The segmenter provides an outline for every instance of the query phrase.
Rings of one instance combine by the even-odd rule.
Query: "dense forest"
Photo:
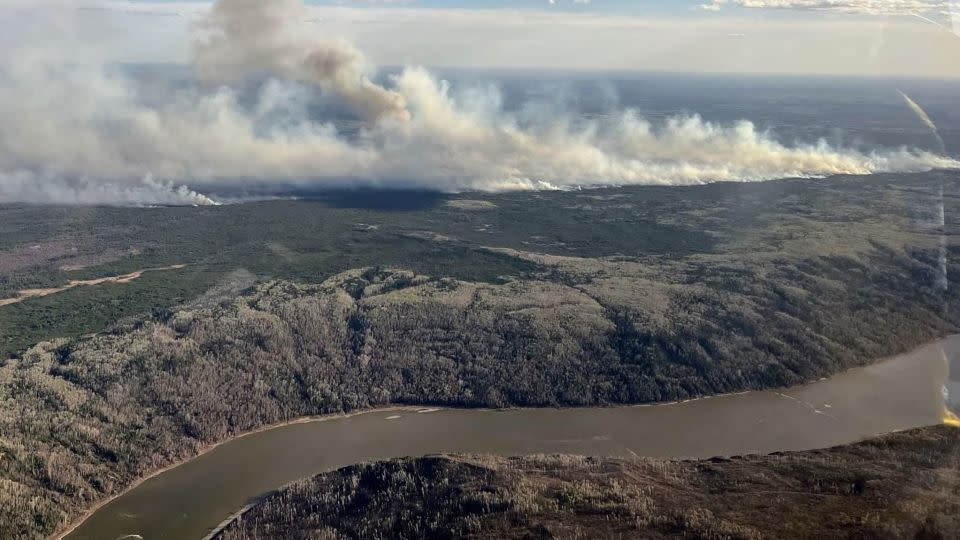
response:
[[[676,261],[695,261],[706,270],[721,263],[728,268],[718,279],[743,279],[785,260],[830,256],[860,261],[877,244],[900,252],[907,246],[925,250],[926,269],[898,275],[898,280],[919,279],[933,285],[935,256],[942,234],[952,255],[960,204],[955,171],[681,187],[636,187],[578,191],[447,195],[433,193],[364,191],[316,194],[308,200],[255,202],[217,207],[177,208],[40,207],[0,205],[0,298],[16,296],[18,290],[63,285],[69,281],[120,275],[144,269],[188,265],[177,271],[150,273],[125,286],[84,287],[0,308],[0,358],[55,337],[76,337],[99,331],[119,319],[161,309],[171,309],[200,295],[235,271],[246,271],[259,280],[279,279],[315,284],[349,269],[376,266],[410,269],[418,274],[489,283],[531,278],[568,283],[590,277],[579,272],[554,272],[551,259],[542,264],[487,248],[508,249],[584,263],[615,259],[644,265],[655,282],[671,279]],[[955,256],[947,257],[948,276],[956,275]],[[937,222],[941,204],[947,219],[942,227]],[[695,268],[685,276],[687,282],[698,278]],[[604,277],[616,277],[617,267],[611,266]]]
[[[765,538],[956,538],[960,533],[960,429],[935,427],[894,434],[853,445],[817,451],[694,461],[660,461],[644,459],[607,459],[566,456],[538,456],[507,459],[487,456],[435,456],[357,465],[297,482],[265,497],[215,538],[225,540],[520,538],[594,539],[649,538],[756,539]]]
[[[781,296],[737,293],[726,279],[726,290],[689,294],[684,286],[661,291],[667,304],[653,324],[650,312],[602,303],[580,288],[551,282],[520,281],[494,285],[423,276],[407,271],[371,268],[342,273],[316,286],[277,281],[248,288],[244,275],[176,311],[160,309],[149,317],[125,320],[98,336],[42,343],[0,369],[0,482],[0,537],[31,538],[51,533],[79,515],[85,507],[121,489],[151,471],[197,454],[203,447],[251,429],[294,418],[395,403],[493,407],[616,404],[682,399],[704,394],[785,385],[820,377],[913,345],[952,329],[936,309],[896,299],[857,281],[858,272],[838,272],[838,289],[815,306],[799,303],[792,317],[783,313],[789,304],[766,305]],[[839,293],[872,293],[885,301],[850,312],[854,299]],[[855,326],[853,321],[898,321],[894,331],[872,332],[870,325]],[[751,279],[751,292],[764,284]]]
[[[0,538],[39,538],[60,530],[91,506],[159,468],[195,456],[202,448],[251,429],[295,418],[395,403],[501,407],[646,403],[800,383],[907,350],[960,329],[959,289],[941,285],[960,253],[952,241],[953,222],[932,227],[927,220],[944,178],[932,175],[659,189],[645,188],[484,196],[484,204],[431,195],[426,205],[395,209],[357,208],[349,197],[310,201],[278,201],[214,209],[5,209],[0,212],[0,273],[18,288],[186,263],[183,269],[147,273],[132,283],[82,287],[0,308],[0,340],[11,358],[0,363]],[[103,248],[88,243],[89,231]]]

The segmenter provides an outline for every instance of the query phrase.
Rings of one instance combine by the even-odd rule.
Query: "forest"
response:
[[[957,331],[960,321],[957,287],[942,287],[941,259],[954,269],[960,250],[952,241],[956,223],[931,227],[928,212],[945,177],[916,176],[674,188],[485,196],[486,204],[447,197],[402,209],[358,208],[351,199],[257,203],[214,209],[42,209],[48,219],[31,227],[27,209],[9,208],[0,213],[3,270],[17,285],[120,274],[135,269],[186,263],[184,269],[147,273],[132,283],[84,287],[0,308],[0,338],[11,357],[0,362],[0,538],[42,538],[66,527],[90,507],[156,470],[192,457],[209,446],[249,430],[292,419],[395,403],[477,407],[635,404],[797,384],[871,362]],[[107,217],[117,226],[99,231],[105,247],[98,253],[81,239],[59,256],[51,246]]]
[[[432,193],[367,191],[320,193],[301,200],[258,201],[215,207],[165,207],[137,208],[0,205],[0,298],[13,297],[22,289],[53,287],[69,282],[183,264],[187,267],[171,272],[148,274],[127,286],[84,287],[0,308],[0,357],[20,352],[43,340],[97,333],[120,318],[173,308],[200,295],[237,270],[249,272],[259,280],[280,279],[314,284],[349,269],[376,266],[410,269],[419,274],[491,283],[530,278],[570,282],[570,272],[553,272],[553,267],[486,248],[506,249],[583,262],[621,260],[644,265],[657,275],[672,273],[671,261],[694,260],[707,269],[718,261],[736,268],[775,265],[779,260],[831,256],[859,259],[874,243],[901,251],[907,246],[937,250],[939,233],[956,234],[953,217],[960,211],[955,172],[934,172],[683,187],[632,187],[577,191],[447,195]],[[936,221],[941,202],[948,219],[942,232]]]
[[[96,336],[42,343],[0,368],[0,479],[6,487],[0,491],[0,537],[29,538],[47,535],[73,520],[85,507],[122,489],[149,472],[191,457],[209,445],[256,428],[296,418],[396,403],[494,407],[621,404],[679,400],[708,394],[787,385],[818,378],[928,339],[940,328],[951,331],[936,311],[887,299],[857,316],[898,321],[897,332],[871,333],[851,330],[850,298],[829,295],[813,314],[809,305],[796,305],[797,318],[780,315],[785,308],[761,304],[780,296],[719,296],[665,296],[676,304],[656,326],[640,318],[651,314],[602,304],[579,289],[550,282],[513,282],[497,285],[423,276],[407,271],[370,268],[342,273],[316,286],[277,280],[248,288],[244,276],[178,310],[158,310],[149,317],[129,319]],[[856,291],[864,285],[852,281],[837,289]],[[736,299],[740,308],[732,311],[720,298]],[[766,325],[764,316],[782,319],[779,325]]]

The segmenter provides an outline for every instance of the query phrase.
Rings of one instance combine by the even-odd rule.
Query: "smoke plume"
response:
[[[694,115],[673,117],[655,123],[628,109],[600,120],[584,121],[575,112],[537,102],[512,113],[504,109],[502,96],[492,87],[455,90],[423,68],[408,67],[381,86],[373,82],[364,55],[342,40],[315,36],[300,20],[299,1],[219,0],[194,42],[194,69],[204,84],[158,90],[112,67],[92,52],[48,39],[54,28],[24,40],[17,50],[0,51],[0,195],[0,202],[19,201],[69,203],[156,204],[205,204],[213,202],[199,192],[231,194],[272,184],[308,188],[360,186],[423,188],[442,191],[536,189],[638,184],[682,185],[721,181],[740,181],[960,167],[959,161],[927,152],[905,149],[871,152],[833,147],[822,141],[786,144],[746,121],[718,125]],[[346,137],[330,122],[316,119],[308,109],[318,90],[343,102],[365,120],[359,132]],[[265,73],[273,77],[258,90],[252,104],[233,83]]]
[[[372,82],[366,75],[368,65],[362,53],[346,41],[339,39],[317,39],[298,31],[305,17],[303,4],[298,0],[221,0],[215,4],[204,25],[205,35],[194,44],[195,66],[200,77],[209,82],[222,83],[236,81],[259,71],[268,72],[286,78],[314,83],[324,90],[336,93],[357,113],[372,121],[391,116],[406,118],[404,97]]]

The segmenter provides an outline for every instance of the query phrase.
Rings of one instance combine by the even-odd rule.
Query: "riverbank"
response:
[[[508,458],[484,455],[435,456],[392,460],[352,466],[300,480],[267,495],[211,540],[272,539],[301,540],[324,532],[327,536],[363,538],[392,537],[410,538],[435,536],[470,537],[482,531],[486,537],[504,538],[559,537],[622,538],[641,537],[826,538],[872,537],[911,538],[915,537],[952,538],[960,534],[960,431],[943,425],[887,435],[853,444],[812,451],[691,461],[543,456]]]
[[[304,417],[278,423],[247,431],[230,438],[205,446],[195,455],[155,470],[139,479],[129,486],[116,494],[98,503],[87,511],[79,518],[75,520],[66,528],[48,537],[51,540],[64,540],[80,526],[91,516],[114,501],[139,487],[144,483],[158,476],[171,471],[181,466],[207,454],[226,444],[254,435],[275,429],[297,425],[349,418],[365,414],[423,409],[423,407],[416,407],[397,405],[346,413],[340,413],[320,416]]]
[[[397,406],[340,415],[300,419],[258,429],[210,448],[200,456],[171,469],[152,484],[128,489],[109,513],[97,513],[75,538],[100,538],[135,532],[146,536],[201,537],[256,496],[301,477],[363,461],[449,452],[518,455],[555,453],[606,456],[649,456],[657,458],[702,457],[814,449],[853,442],[881,434],[943,422],[943,397],[940,391],[946,373],[938,343],[952,351],[960,350],[960,338],[956,337],[919,348],[915,352],[789,390],[752,392],[656,406],[573,409],[443,409],[430,414],[409,414],[433,408]],[[216,485],[197,484],[196,478],[225,478]],[[181,505],[193,514],[189,521],[178,523]],[[829,407],[830,415],[819,414],[810,405]],[[786,392],[796,399],[783,399]]]

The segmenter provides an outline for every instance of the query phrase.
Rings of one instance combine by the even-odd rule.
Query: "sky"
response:
[[[449,84],[433,67],[923,76],[960,78],[960,39],[954,31],[953,7],[936,0],[699,0],[695,2],[592,0],[533,1],[369,0],[304,5],[302,0],[219,0],[215,3],[131,0],[0,0],[0,171],[0,202],[79,204],[209,204],[241,198],[250,191],[362,186],[429,189],[442,191],[556,189],[635,184],[688,185],[719,181],[760,181],[783,178],[960,168],[952,156],[909,147],[867,149],[819,140],[788,141],[744,118],[719,124],[690,111],[652,119],[629,107],[589,120],[564,100],[533,96],[516,109],[508,109],[496,83]],[[117,69],[117,63],[183,63],[197,84],[163,78],[186,71]],[[334,119],[314,115],[319,102],[350,113],[359,127],[354,137],[343,133]],[[903,94],[904,106],[921,112],[923,106]],[[377,66],[401,67],[377,78]]]
[[[374,64],[475,67],[823,74],[960,77],[960,15],[960,1],[944,0],[311,0],[306,25],[320,35],[345,37],[355,43]],[[211,3],[164,0],[74,0],[81,23],[89,25],[120,61],[188,62],[194,25],[208,9]],[[29,4],[28,0],[0,0],[0,5]]]

